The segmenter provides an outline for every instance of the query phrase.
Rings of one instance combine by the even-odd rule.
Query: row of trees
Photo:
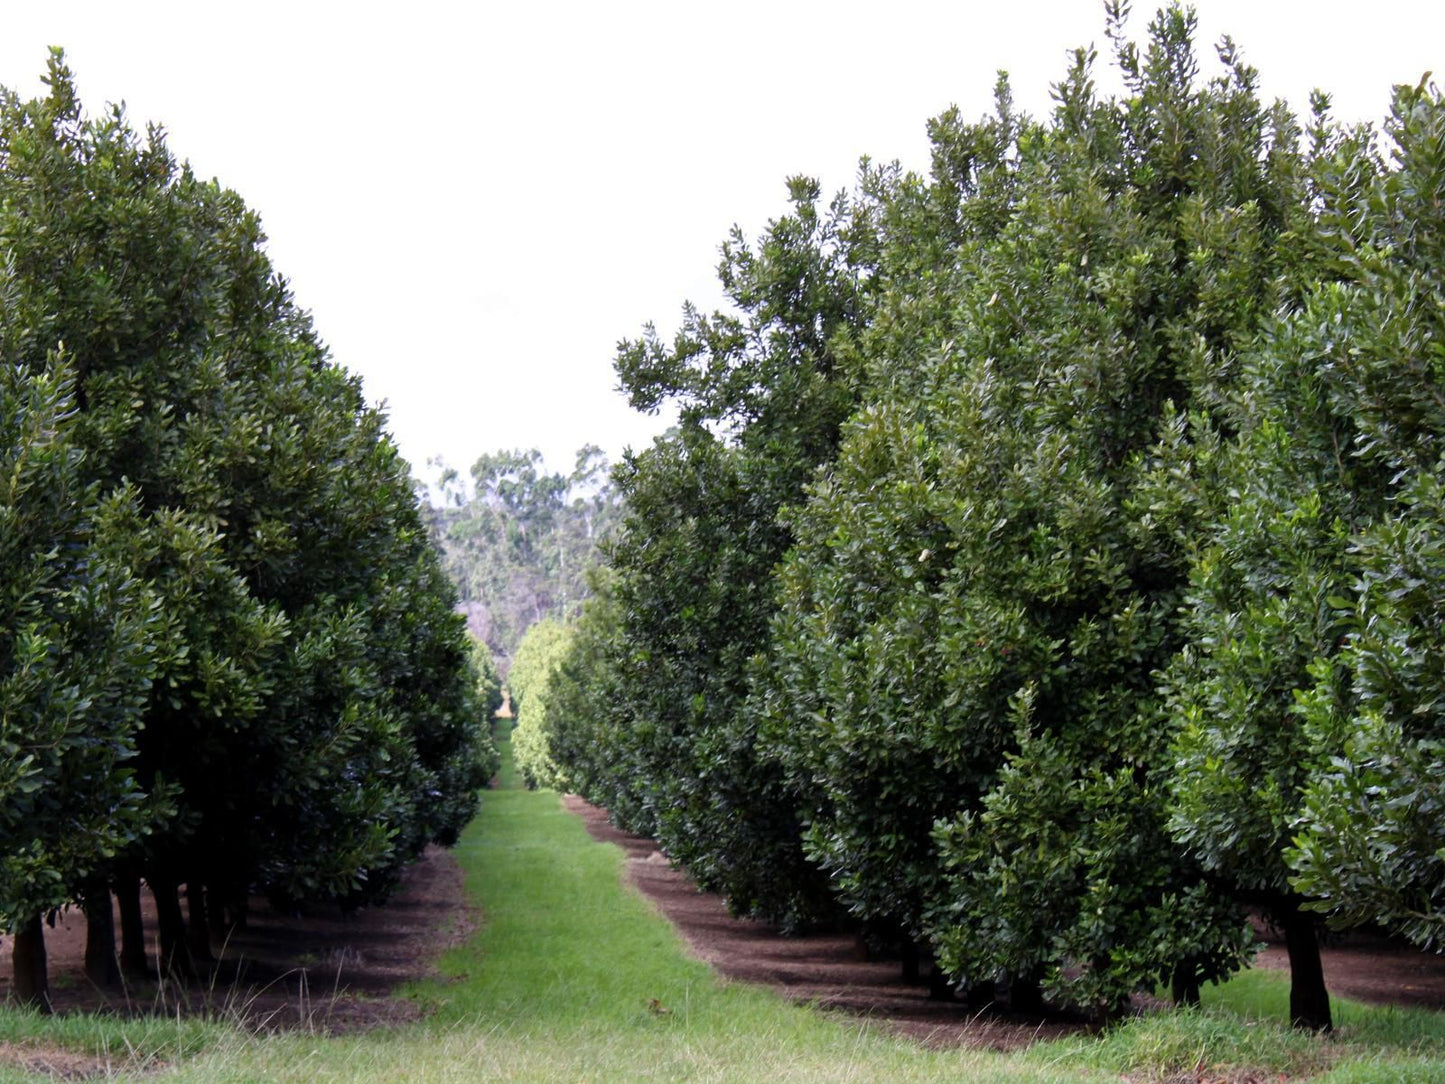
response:
[[[553,671],[539,733],[560,778],[648,835],[737,908],[792,927],[852,915],[876,935],[931,955],[944,985],[988,997],[1006,982],[1016,1005],[1046,996],[1105,1015],[1162,981],[1184,1001],[1249,961],[1248,906],[1284,929],[1293,968],[1292,1019],[1311,1028],[1331,1025],[1318,956],[1318,922],[1381,923],[1435,948],[1445,927],[1439,780],[1445,727],[1440,618],[1445,286],[1445,103],[1433,88],[1398,88],[1384,158],[1371,131],[1336,126],[1321,95],[1307,123],[1258,100],[1255,75],[1226,38],[1218,77],[1200,79],[1189,11],[1161,11],[1142,50],[1124,36],[1125,4],[1109,5],[1108,35],[1128,93],[1116,100],[1096,92],[1091,51],[1079,51],[1044,122],[1017,114],[1001,78],[994,115],[970,124],[951,111],[933,121],[930,177],[865,164],[857,191],[822,208],[816,184],[792,181],[793,209],[750,245],[738,233],[724,246],[720,276],[736,311],[706,316],[690,308],[673,343],[649,333],[621,350],[617,368],[637,408],[678,403],[681,425],[614,472],[626,506],[606,574]]]
[[[430,508],[430,526],[446,570],[458,589],[472,633],[485,642],[506,672],[528,627],[547,619],[563,621],[575,616],[590,592],[588,576],[618,516],[606,458],[600,449],[589,444],[578,451],[571,474],[545,471],[540,451],[501,451],[481,456],[470,468],[470,483],[439,459],[431,462],[440,472],[437,487],[440,505]]]
[[[83,115],[61,54],[51,56],[45,97],[0,96],[0,837],[0,927],[14,938],[15,987],[22,1000],[48,1005],[42,919],[77,901],[89,918],[88,973],[101,984],[117,978],[111,894],[119,896],[125,966],[147,967],[138,900],[142,879],[156,895],[163,968],[188,970],[255,886],[291,903],[337,899],[354,906],[385,894],[402,865],[430,841],[455,838],[495,766],[461,621],[417,507],[411,477],[355,379],[334,365],[265,256],[259,223],[237,196],[177,165],[158,129],[139,136],[117,108],[93,120]],[[185,885],[189,927],[179,903]]]

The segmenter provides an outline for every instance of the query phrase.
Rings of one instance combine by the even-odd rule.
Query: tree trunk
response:
[[[1291,972],[1290,1015],[1292,1026],[1326,1032],[1333,1030],[1330,1001],[1323,974],[1316,921],[1313,917],[1293,906],[1285,916],[1283,924]]]
[[[1198,1007],[1200,1003],[1200,984],[1197,967],[1192,959],[1178,962],[1172,974],[1171,991],[1174,1004],[1181,1007]]]
[[[82,903],[86,919],[85,973],[94,985],[105,990],[115,989],[121,984],[121,973],[116,951],[115,924],[110,892],[105,881],[101,879],[86,886]]]
[[[931,964],[928,980],[929,999],[937,1001],[956,1001],[956,984],[938,965],[936,961]]]
[[[1039,986],[1039,979],[1028,975],[1024,978],[1015,978],[1009,981],[1009,1011],[1020,1016],[1042,1016],[1046,1006],[1043,1003],[1043,991]]]
[[[1025,977],[1012,979],[1009,983],[1009,1004],[1010,1012],[1017,1015],[1040,1016],[1047,1011],[1041,987],[1037,978],[1031,975]]]
[[[187,882],[186,894],[189,917],[189,923],[187,929],[187,945],[192,962],[196,964],[214,964],[215,960],[210,947],[210,923],[208,914],[206,893],[202,882],[195,880]]]
[[[18,926],[13,936],[12,956],[13,968],[13,987],[16,998],[21,1004],[35,1009],[42,1014],[49,1015],[53,1010],[49,995],[46,950],[41,916],[38,912]]]
[[[207,922],[211,944],[222,946],[222,953],[234,929],[233,920],[228,920],[228,913],[231,894],[221,882],[210,882],[206,884],[207,902]]]
[[[194,972],[188,949],[185,924],[178,898],[178,885],[174,880],[151,877],[150,883],[157,910],[157,922],[160,947],[160,964],[162,972],[168,976],[187,978],[192,976]]]
[[[121,926],[121,949],[120,964],[124,974],[137,977],[148,976],[149,966],[140,899],[140,879],[133,873],[124,873],[115,878],[115,892],[119,907]]]
[[[905,935],[902,939],[900,945],[901,971],[903,981],[911,985],[916,985],[922,983],[922,955],[916,941],[912,938]]]
[[[249,906],[249,899],[247,886],[243,883],[232,885],[228,899],[226,920],[230,931],[243,931],[248,928]]]
[[[1000,999],[998,985],[995,981],[987,982],[972,982],[967,986],[966,1001],[967,1007],[970,1012],[977,1013],[997,1009]]]

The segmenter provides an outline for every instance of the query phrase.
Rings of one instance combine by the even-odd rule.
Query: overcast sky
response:
[[[785,207],[783,179],[798,172],[822,178],[827,192],[850,184],[860,155],[927,168],[926,119],[957,103],[969,118],[987,112],[997,69],[1009,70],[1019,106],[1039,114],[1074,45],[1098,44],[1104,66],[1103,4],[1091,0],[988,2],[707,2],[322,4],[315,3],[4,3],[0,84],[38,94],[48,44],[63,45],[88,109],[123,99],[136,126],[163,123],[173,152],[240,193],[263,217],[272,258],[340,362],[363,376],[369,399],[387,402],[394,436],[420,473],[437,453],[464,470],[483,451],[536,446],[561,470],[582,443],[600,443],[614,459],[626,444],[644,445],[664,423],[628,411],[610,366],[616,343],[651,320],[670,331],[685,298],[714,306],[717,247],[735,221],[752,237]],[[1391,85],[1445,70],[1445,2],[1416,0],[1199,0],[1205,74],[1216,72],[1211,45],[1228,32],[1260,71],[1264,91],[1304,110],[1312,86],[1332,91],[1341,117],[1382,118]],[[1155,8],[1136,2],[1131,31],[1140,37]]]

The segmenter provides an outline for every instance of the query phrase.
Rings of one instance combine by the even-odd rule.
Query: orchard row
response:
[[[1103,98],[1081,50],[1042,121],[1019,115],[1001,78],[995,113],[973,124],[951,111],[932,121],[933,170],[925,177],[865,162],[856,190],[822,205],[816,183],[791,181],[792,209],[751,243],[737,232],[724,247],[720,274],[735,309],[710,316],[690,308],[673,342],[649,333],[621,348],[617,368],[636,408],[676,404],[680,425],[613,474],[626,509],[594,598],[547,673],[545,705],[518,734],[533,781],[580,790],[746,911],[791,927],[850,919],[932,957],[945,984],[983,997],[1007,982],[1017,1003],[1043,996],[1106,1016],[1161,983],[1186,1001],[1251,958],[1250,908],[1283,928],[1291,951],[1294,1022],[1328,1028],[1331,1013],[1318,962],[1318,924],[1381,924],[1435,949],[1445,928],[1445,649],[1445,491],[1441,479],[1445,399],[1445,103],[1433,87],[1399,87],[1384,134],[1335,124],[1321,95],[1306,119],[1258,99],[1256,75],[1226,39],[1214,72],[1201,76],[1188,12],[1161,11],[1141,49],[1124,38],[1121,5],[1111,5],[1109,38],[1126,93]]]
[[[386,894],[404,863],[431,841],[450,841],[470,818],[496,764],[466,637],[419,511],[410,475],[354,378],[335,366],[265,256],[258,222],[235,195],[177,165],[158,130],[138,135],[118,110],[87,120],[57,52],[43,99],[0,98],[0,826],[0,931],[13,936],[16,993],[44,1009],[48,1004],[43,919],[69,903],[83,906],[89,922],[87,972],[101,985],[119,979],[111,899],[120,899],[120,963],[136,972],[149,968],[138,899],[142,880],[155,893],[162,969],[190,971],[259,888],[287,906],[323,899],[357,905]]]

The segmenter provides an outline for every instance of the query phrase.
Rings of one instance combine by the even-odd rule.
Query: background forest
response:
[[[487,647],[505,675],[527,628],[545,620],[563,622],[575,617],[590,592],[589,577],[619,515],[604,453],[589,444],[579,450],[571,474],[546,473],[539,451],[501,451],[481,456],[470,468],[470,483],[439,459],[430,463],[437,471],[436,500],[428,504],[432,537],[448,575],[457,588],[470,633]]]

